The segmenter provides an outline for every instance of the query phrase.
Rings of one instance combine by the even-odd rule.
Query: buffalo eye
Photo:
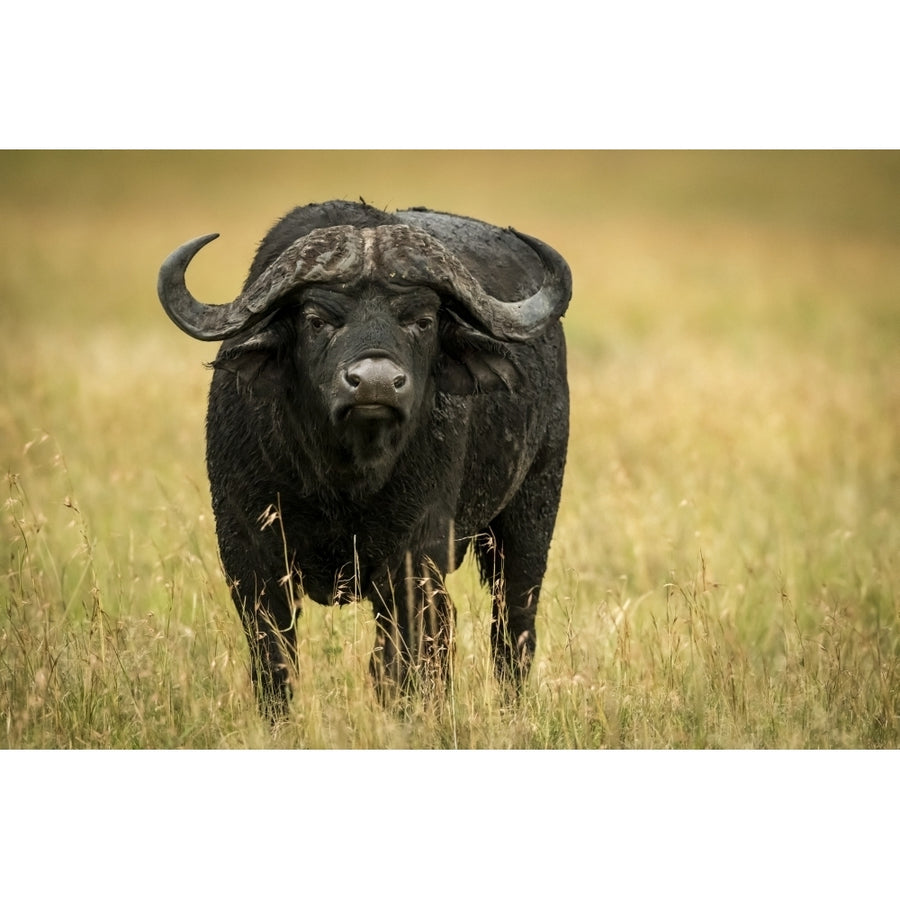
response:
[[[418,332],[423,333],[428,331],[434,326],[434,318],[431,316],[420,316],[411,324]]]
[[[307,314],[306,317],[307,324],[313,333],[321,333],[326,326],[326,321],[320,317],[314,314]]]

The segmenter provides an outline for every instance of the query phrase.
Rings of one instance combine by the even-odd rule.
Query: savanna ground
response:
[[[38,153],[0,152],[0,304],[3,326],[0,462],[5,476],[0,591],[0,746],[15,748],[310,747],[331,748],[879,748],[900,745],[900,216],[900,153],[303,152],[293,153]],[[489,601],[468,564],[448,582],[459,613],[454,692],[444,705],[397,716],[378,707],[366,676],[373,626],[367,606],[324,609],[308,603],[300,623],[300,684],[290,721],[273,734],[256,718],[245,643],[218,564],[203,461],[203,411],[214,347],[193,342],[168,322],[154,294],[158,263],[183,240],[215,230],[223,236],[192,264],[192,289],[209,302],[236,295],[258,240],[277,217],[297,203],[358,196],[387,208],[421,205],[468,214],[537,235],[558,248],[571,264],[576,285],[567,324],[573,414],[567,478],[538,620],[538,656],[527,690],[518,706],[504,705],[489,674]]]

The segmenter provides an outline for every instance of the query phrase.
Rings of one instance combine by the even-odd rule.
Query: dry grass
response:
[[[898,154],[559,154],[552,153],[36,154],[0,153],[0,300],[4,315],[0,448],[7,484],[2,535],[6,575],[0,583],[0,744],[9,747],[592,747],[894,747],[898,746],[900,498],[900,263],[894,199],[900,182]],[[373,626],[368,608],[308,609],[300,624],[300,691],[291,721],[272,735],[257,719],[249,688],[244,641],[219,571],[203,465],[202,423],[208,374],[200,364],[215,352],[172,329],[155,300],[156,266],[177,242],[215,229],[224,236],[198,260],[192,287],[209,299],[233,297],[264,228],[295,202],[361,195],[381,206],[424,204],[514,225],[554,243],[572,263],[577,291],[568,318],[574,425],[566,486],[541,609],[537,666],[521,706],[506,708],[493,688],[488,657],[488,602],[470,566],[451,577],[460,631],[453,702],[398,718],[378,708],[365,676]]]

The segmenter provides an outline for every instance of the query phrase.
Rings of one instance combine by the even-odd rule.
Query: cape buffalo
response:
[[[194,299],[185,286],[185,270],[196,253],[218,235],[199,237],[176,249],[161,266],[157,290],[164,309],[179,328],[198,340],[223,342],[215,359],[207,416],[207,464],[221,560],[251,648],[252,677],[261,711],[273,719],[285,713],[296,654],[295,618],[303,595],[323,605],[367,598],[373,603],[377,638],[369,667],[382,697],[445,683],[453,647],[454,610],[442,587],[444,574],[455,569],[470,545],[493,598],[491,641],[495,673],[504,683],[519,686],[529,670],[535,647],[535,615],[560,496],[567,448],[569,406],[564,336],[560,322],[572,294],[569,266],[555,250],[535,238],[465,217],[415,208],[391,214],[362,203],[336,201],[294,208],[268,232],[257,251],[241,294],[231,303],[210,306]]]

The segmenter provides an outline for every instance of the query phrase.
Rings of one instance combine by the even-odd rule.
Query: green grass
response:
[[[474,748],[897,747],[900,743],[900,355],[899,153],[28,153],[0,152],[0,305],[4,325],[0,457],[5,477],[0,593],[0,747],[470,747]],[[374,629],[367,606],[325,610],[309,603],[299,625],[301,683],[291,720],[273,734],[256,718],[245,645],[218,563],[203,462],[203,417],[213,346],[198,345],[171,326],[154,297],[157,265],[181,241],[215,229],[223,236],[192,265],[192,288],[209,301],[232,299],[264,229],[297,202],[359,196],[384,207],[424,204],[512,225],[552,242],[573,265],[575,294],[567,320],[574,415],[567,479],[539,617],[538,657],[522,703],[504,706],[489,675],[489,602],[469,564],[449,579],[460,627],[453,698],[438,709],[418,707],[402,718],[379,708],[366,676]]]

